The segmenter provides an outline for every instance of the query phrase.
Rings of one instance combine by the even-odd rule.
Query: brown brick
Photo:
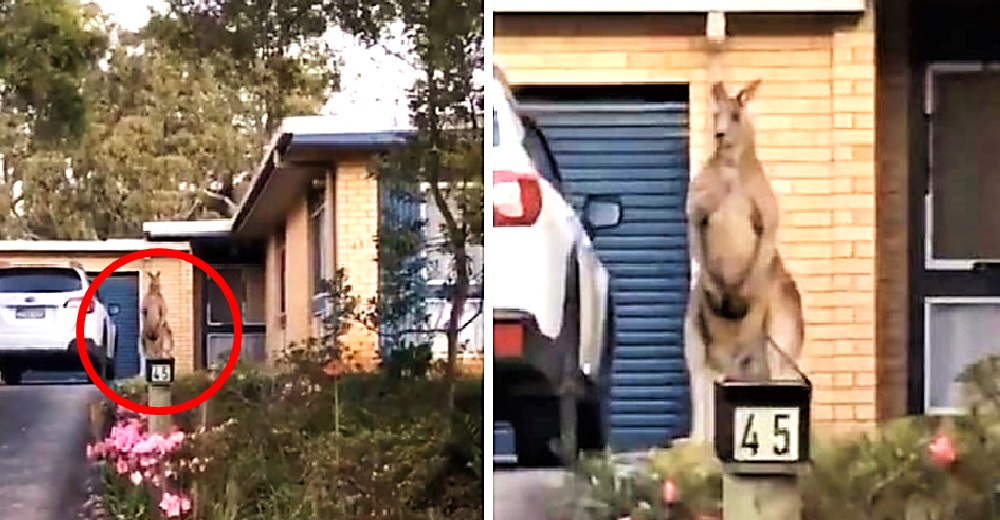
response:
[[[792,16],[776,19],[766,35],[757,33],[731,35],[723,55],[725,79],[731,91],[741,82],[763,77],[764,81],[753,106],[753,118],[757,131],[758,152],[781,200],[780,248],[802,292],[807,324],[807,343],[802,363],[815,377],[817,404],[813,412],[827,430],[850,431],[872,422],[874,401],[874,241],[875,237],[874,150],[874,35],[869,31]],[[506,54],[524,54],[537,61],[539,55],[558,63],[545,70],[527,68],[508,72],[512,82],[568,84],[675,82],[691,84],[691,164],[698,169],[707,153],[710,114],[702,16],[657,15],[592,18],[570,17],[563,18],[497,15],[494,44],[501,64]],[[833,396],[834,379],[858,401],[835,407],[818,403],[845,400],[844,394]],[[564,59],[581,59],[594,55],[595,61],[579,66]],[[628,67],[611,68],[623,55]]]

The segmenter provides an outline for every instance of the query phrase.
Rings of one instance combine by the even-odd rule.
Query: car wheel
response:
[[[514,443],[518,466],[529,468],[557,467],[561,465],[561,457],[557,454],[555,445],[559,435],[558,399],[544,397],[523,398],[518,406],[517,411],[511,422],[515,433]]]
[[[16,367],[4,367],[0,369],[0,377],[6,385],[19,385],[22,383],[23,369]]]
[[[512,422],[515,432],[515,447],[519,466],[530,467],[557,467],[573,463],[579,454],[578,449],[579,444],[574,438],[569,460],[565,460],[566,452],[564,447],[567,440],[563,435],[563,424],[569,425],[572,431],[576,432],[579,399],[574,392],[563,396],[560,391],[566,382],[571,389],[580,381],[579,360],[579,309],[577,265],[575,259],[570,263],[566,283],[566,295],[563,306],[563,321],[560,333],[553,346],[560,354],[561,365],[549,395],[520,398],[514,406]]]

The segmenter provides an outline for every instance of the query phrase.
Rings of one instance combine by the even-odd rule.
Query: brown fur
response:
[[[687,205],[689,244],[699,269],[691,294],[685,320],[685,356],[691,380],[692,417],[692,439],[708,443],[714,436],[714,382],[727,377],[738,381],[798,378],[796,363],[801,353],[804,334],[800,295],[777,250],[778,208],[776,198],[756,153],[753,128],[745,109],[760,84],[758,80],[747,85],[734,97],[730,97],[721,83],[714,84],[716,149],[704,167],[690,182]]]
[[[161,292],[160,272],[146,272],[150,282],[142,301],[141,310],[143,321],[141,338],[145,357],[154,359],[169,356],[173,346],[172,332],[167,319],[167,308],[165,300]]]

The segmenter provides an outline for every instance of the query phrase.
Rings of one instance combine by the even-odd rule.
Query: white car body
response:
[[[540,333],[549,339],[555,339],[560,333],[565,318],[563,312],[567,277],[571,259],[575,258],[578,265],[579,301],[580,309],[579,361],[581,372],[591,378],[597,378],[603,351],[609,289],[609,274],[597,256],[590,238],[575,210],[549,181],[539,176],[541,192],[541,210],[534,224],[521,226],[498,226],[495,222],[485,246],[485,256],[489,265],[484,287],[493,308],[495,318],[513,313],[530,315],[537,323]],[[485,86],[487,98],[497,100],[494,106],[496,120],[494,144],[490,174],[501,171],[514,172],[537,172],[536,166],[522,143],[526,133],[516,101],[500,70],[496,70],[494,76]],[[504,186],[493,179],[493,204],[504,197]]]
[[[74,356],[79,360],[76,344],[79,306],[90,285],[86,272],[76,263],[68,265],[53,264],[39,265],[0,265],[0,369],[13,363],[43,370],[48,360],[54,359],[64,363],[71,362]],[[92,311],[85,314],[84,333],[91,355],[103,355],[108,360],[114,360],[117,330],[113,320],[103,302],[95,295],[91,302]],[[19,285],[26,289],[20,290]]]

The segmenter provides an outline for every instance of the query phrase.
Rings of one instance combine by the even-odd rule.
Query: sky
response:
[[[407,64],[395,57],[388,55],[382,47],[367,49],[349,36],[337,31],[330,31],[325,38],[334,49],[339,49],[343,63],[341,67],[341,92],[333,95],[324,109],[324,114],[364,120],[368,127],[376,126],[397,127],[406,125],[408,120],[406,104],[406,89],[413,83],[414,71]],[[148,22],[148,8],[164,9],[165,2],[158,0],[95,0],[105,13],[126,29],[137,30]],[[392,48],[392,52],[399,52],[400,48]]]

